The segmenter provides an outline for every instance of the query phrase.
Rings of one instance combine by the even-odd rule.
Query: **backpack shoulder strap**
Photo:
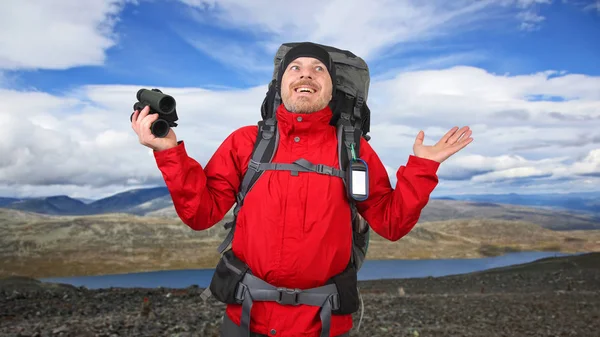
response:
[[[250,161],[250,164],[243,178],[240,189],[236,197],[236,205],[233,211],[233,220],[225,224],[224,227],[230,230],[227,236],[217,249],[221,255],[232,241],[235,230],[235,226],[238,213],[243,204],[244,198],[258,179],[262,175],[263,171],[253,169],[250,167],[253,162],[261,163],[266,162],[271,162],[276,151],[279,140],[279,134],[277,130],[277,122],[275,116],[258,122],[258,129],[257,136]]]
[[[356,114],[358,109],[360,109],[362,104],[356,104],[351,97],[345,97],[338,103],[341,104],[339,118],[337,122],[338,150],[340,169],[346,171],[352,159],[359,156],[360,152],[361,137],[363,136],[362,130],[354,126],[353,117],[350,113]],[[348,196],[351,212],[351,220],[353,233],[352,242],[352,251],[350,263],[353,264],[357,271],[361,268],[367,253],[369,237],[369,230],[368,226],[358,213],[355,200]],[[344,176],[344,182],[347,192],[349,186]]]

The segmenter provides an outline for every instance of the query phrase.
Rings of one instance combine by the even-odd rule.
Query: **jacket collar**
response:
[[[294,113],[287,110],[283,104],[281,104],[276,111],[276,118],[278,122],[278,129],[281,134],[289,135],[293,133],[309,133],[322,131],[330,127],[330,122],[333,114],[328,104],[324,109],[311,113]]]

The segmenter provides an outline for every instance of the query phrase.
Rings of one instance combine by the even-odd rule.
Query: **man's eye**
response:
[[[295,65],[293,66],[289,69],[295,70],[299,69],[299,67]]]
[[[322,71],[323,69],[323,67],[319,66],[318,66],[315,68],[319,71]]]

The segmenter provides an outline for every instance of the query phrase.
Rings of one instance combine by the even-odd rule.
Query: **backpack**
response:
[[[333,114],[330,124],[337,127],[339,163],[342,170],[347,167],[351,159],[357,156],[360,150],[360,136],[370,141],[370,110],[367,104],[367,100],[370,82],[370,75],[368,66],[364,60],[351,52],[324,45],[319,45],[328,51],[336,68],[336,93],[329,104]],[[227,236],[217,249],[221,255],[232,241],[235,230],[235,222],[239,211],[243,204],[244,198],[266,169],[281,169],[295,171],[311,171],[326,174],[336,169],[305,162],[286,165],[270,165],[276,151],[278,143],[277,122],[273,114],[281,103],[277,81],[280,64],[288,50],[300,43],[284,43],[279,48],[274,58],[274,72],[265,97],[261,106],[261,112],[262,120],[258,122],[259,130],[248,169],[243,179],[240,190],[236,197],[236,205],[233,211],[234,219],[223,226],[230,231]],[[354,200],[348,197],[351,206],[353,235],[353,251],[351,257],[351,262],[358,273],[366,257],[370,235],[370,229],[365,220],[358,214]],[[346,176],[342,174],[342,178],[347,189],[349,188]]]

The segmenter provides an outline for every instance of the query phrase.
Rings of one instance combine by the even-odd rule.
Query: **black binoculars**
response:
[[[140,89],[136,95],[138,102],[134,103],[133,110],[141,111],[145,106],[149,106],[150,109],[149,114],[159,114],[159,118],[150,125],[151,133],[155,136],[161,138],[166,137],[171,127],[176,127],[178,118],[176,111],[176,101],[172,96],[164,94],[158,89]],[[130,121],[132,122],[133,112],[130,117]]]

